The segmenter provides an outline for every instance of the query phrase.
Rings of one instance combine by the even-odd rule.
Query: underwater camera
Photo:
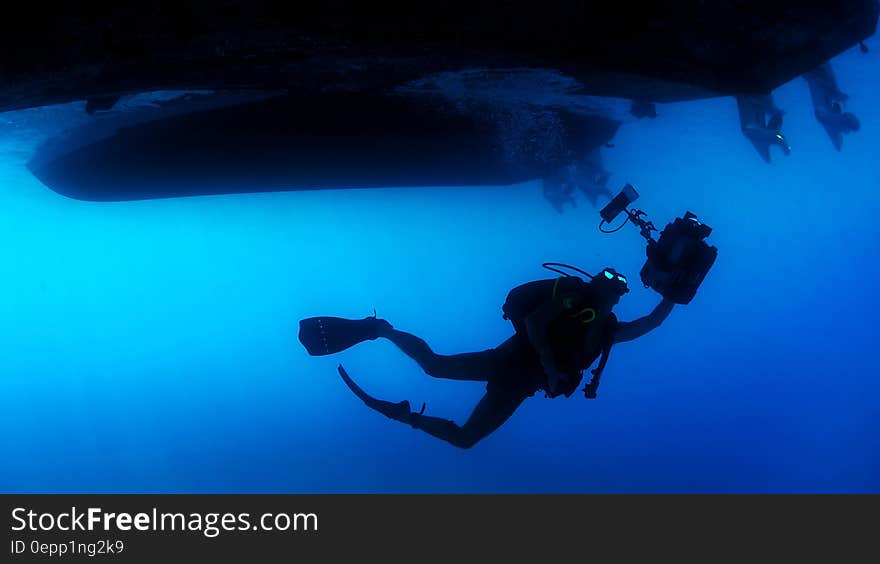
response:
[[[627,223],[632,223],[640,228],[640,235],[647,240],[646,261],[639,273],[644,285],[653,289],[667,299],[679,304],[687,304],[692,300],[703,280],[717,258],[717,248],[706,243],[705,239],[711,234],[712,228],[698,221],[697,216],[689,211],[666,226],[660,234],[659,240],[655,240],[651,233],[657,231],[652,222],[644,220],[645,212],[626,208],[640,196],[630,183],[599,212],[602,220],[598,228],[604,233],[613,233],[620,230]],[[622,213],[626,213],[627,218],[619,227],[609,230],[602,228],[616,219]]]

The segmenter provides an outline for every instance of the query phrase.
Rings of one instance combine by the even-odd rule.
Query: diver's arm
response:
[[[664,298],[654,309],[650,314],[632,321],[619,323],[615,338],[615,343],[630,341],[639,337],[660,326],[662,322],[666,319],[672,310],[675,304],[670,300]]]

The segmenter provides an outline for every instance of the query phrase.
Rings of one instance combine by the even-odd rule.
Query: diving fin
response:
[[[360,398],[367,406],[394,420],[409,423],[412,414],[409,402],[405,400],[396,403],[378,399],[368,394],[353,381],[342,365],[338,365],[338,371],[344,382],[354,394]],[[423,403],[420,414],[426,409]]]
[[[373,317],[356,320],[333,317],[316,317],[300,320],[299,340],[311,356],[322,356],[340,352],[366,340],[374,340],[379,337],[381,332],[391,328],[390,322]]]

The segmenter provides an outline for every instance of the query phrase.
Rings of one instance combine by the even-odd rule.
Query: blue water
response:
[[[872,39],[867,57],[853,49],[833,60],[838,78],[863,126],[837,154],[812,114],[806,83],[799,78],[776,91],[794,154],[766,166],[739,132],[735,101],[729,98],[659,106],[660,118],[626,123],[604,156],[615,187],[632,181],[643,195],[639,203],[659,225],[691,209],[712,226],[720,257],[694,302],[676,309],[661,329],[613,351],[598,400],[530,398],[500,430],[466,452],[367,410],[341,383],[334,368],[341,361],[367,390],[383,398],[428,403],[428,413],[463,421],[483,391],[483,384],[430,379],[388,342],[369,342],[331,358],[310,358],[296,340],[297,319],[314,315],[362,317],[376,310],[399,328],[424,336],[439,353],[479,350],[498,344],[512,332],[499,309],[510,287],[547,274],[538,267],[544,260],[568,261],[592,270],[611,264],[634,279],[645,255],[635,228],[610,236],[598,234],[596,213],[586,204],[562,217],[543,201],[537,182],[502,188],[383,190],[259,194],[106,204],[67,200],[39,184],[23,166],[34,143],[61,123],[81,120],[81,104],[1,115],[0,164],[0,492],[880,492],[880,387],[876,359],[880,230],[877,225],[880,127],[880,41]],[[624,320],[645,314],[658,302],[658,296],[638,286],[616,309]]]

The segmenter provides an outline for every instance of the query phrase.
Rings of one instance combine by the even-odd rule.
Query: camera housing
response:
[[[645,211],[625,209],[639,195],[630,183],[599,212],[602,218],[599,228],[603,233],[614,233],[629,221],[640,228],[640,233],[648,242],[646,250],[647,259],[640,272],[640,277],[644,285],[653,289],[667,299],[679,304],[686,304],[691,301],[717,258],[717,248],[708,244],[705,240],[712,232],[712,228],[700,222],[695,214],[689,211],[666,226],[660,234],[659,240],[654,240],[652,232],[657,231],[652,222],[644,220]],[[612,221],[622,212],[627,213],[627,220],[616,229],[605,231],[602,226]]]
[[[658,240],[649,239],[646,251],[647,259],[640,272],[640,277],[644,285],[653,289],[669,300],[679,304],[686,304],[691,301],[717,258],[717,248],[706,244],[705,239],[712,233],[712,228],[698,221],[696,215],[688,211],[683,217],[677,218],[663,229]]]

